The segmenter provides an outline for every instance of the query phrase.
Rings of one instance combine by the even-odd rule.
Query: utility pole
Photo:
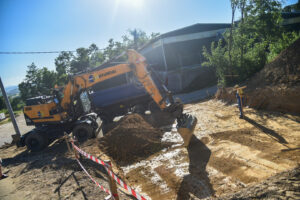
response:
[[[17,124],[16,121],[11,105],[8,98],[2,82],[1,77],[0,78],[0,85],[2,93],[3,96],[6,104],[6,106],[9,112],[11,120],[13,124],[16,134],[14,135],[12,135],[13,141],[14,142],[17,144],[20,139],[21,135]]]
[[[138,50],[138,45],[137,41],[138,43],[138,38],[137,31],[135,28],[132,33],[133,34],[134,44],[134,49],[137,50]]]

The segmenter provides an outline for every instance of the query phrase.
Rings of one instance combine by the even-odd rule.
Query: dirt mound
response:
[[[298,39],[286,49],[281,52],[273,61],[265,65],[265,67],[252,78],[247,84],[249,88],[253,89],[259,87],[274,85],[279,85],[283,84],[289,86],[300,85],[300,39]]]
[[[161,130],[154,128],[145,121],[139,114],[133,114],[123,117],[115,128],[114,128],[103,137],[99,141],[99,148],[116,161],[120,165],[127,165],[135,162],[145,158],[154,153],[169,145],[166,143],[162,143],[161,140],[163,133]]]
[[[257,109],[262,109],[266,110],[283,112],[300,113],[300,106],[299,102],[300,96],[300,86],[289,87],[285,86],[267,86],[267,87],[255,89],[256,90],[246,89],[245,91],[245,95],[243,104],[250,107]],[[236,90],[233,88],[220,88],[216,94],[216,98],[219,99],[224,100],[229,103],[235,103],[237,102],[235,94]]]
[[[300,96],[300,54],[299,56],[300,48],[300,39],[296,41],[286,49],[279,54],[273,61],[269,63],[248,82],[246,83],[247,87],[245,90],[245,99],[244,104],[257,109],[261,109],[284,112],[300,113],[300,106],[299,102]],[[216,94],[216,98],[224,100],[230,103],[236,102],[235,92],[234,88],[220,88]]]
[[[272,177],[261,183],[254,186],[249,187],[245,188],[237,193],[232,194],[224,196],[222,196],[218,199],[298,199],[299,197],[300,171],[300,167],[298,167],[294,169],[289,171],[283,172],[277,175]]]

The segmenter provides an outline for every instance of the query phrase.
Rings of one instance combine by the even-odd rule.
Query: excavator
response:
[[[163,111],[171,114],[177,121],[177,129],[184,141],[184,146],[188,146],[197,121],[196,117],[183,113],[183,105],[180,101],[176,101],[169,90],[161,83],[160,87],[155,83],[149,72],[145,57],[144,57],[134,50],[127,50],[128,60],[126,63],[118,64],[108,67],[100,69],[97,68],[93,70],[71,76],[67,84],[63,88],[55,87],[51,96],[41,96],[28,99],[23,109],[25,120],[27,125],[34,125],[35,128],[22,136],[19,142],[19,146],[25,146],[32,151],[38,151],[46,147],[55,139],[66,133],[72,133],[79,140],[94,137],[96,131],[99,127],[96,118],[101,117],[101,113],[94,113],[91,103],[89,89],[96,84],[132,71],[136,78],[158,107]],[[162,92],[158,89],[161,88]]]

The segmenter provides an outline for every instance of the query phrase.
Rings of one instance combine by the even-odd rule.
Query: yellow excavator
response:
[[[27,125],[34,125],[35,128],[22,136],[19,145],[25,146],[32,151],[39,151],[45,147],[56,138],[60,136],[65,132],[69,133],[72,132],[79,140],[93,137],[96,129],[98,128],[97,117],[101,115],[92,112],[92,108],[89,95],[88,89],[96,84],[101,82],[129,72],[132,72],[137,79],[154,101],[159,108],[165,112],[171,113],[173,117],[177,119],[177,129],[183,138],[185,146],[188,146],[191,137],[195,127],[197,120],[194,116],[188,115],[183,113],[183,103],[174,100],[172,95],[162,83],[161,85],[164,91],[160,91],[150,75],[145,58],[134,50],[127,50],[128,59],[128,63],[119,64],[104,68],[78,74],[70,77],[68,83],[62,88],[56,87],[53,91],[53,96],[43,96],[32,98],[26,101],[26,105],[23,110]]]

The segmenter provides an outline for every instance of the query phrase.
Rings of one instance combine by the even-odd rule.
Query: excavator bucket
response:
[[[197,123],[197,118],[194,116],[186,114],[182,114],[177,120],[177,130],[183,139],[184,143],[183,145],[184,147],[188,147],[194,131],[195,127]]]

